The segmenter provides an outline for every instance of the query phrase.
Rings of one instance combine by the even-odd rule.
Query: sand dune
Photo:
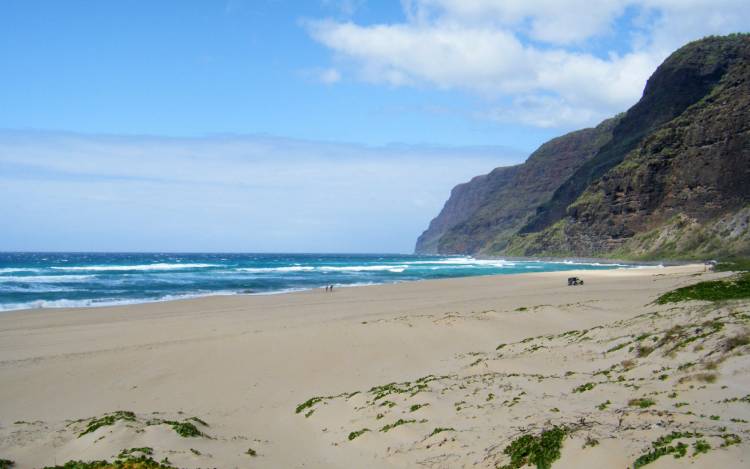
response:
[[[728,347],[728,341],[747,332],[750,306],[742,302],[656,306],[650,303],[662,292],[723,273],[703,273],[702,265],[661,268],[531,274],[442,280],[268,296],[234,296],[96,309],[18,311],[0,314],[0,459],[14,460],[18,468],[52,466],[70,460],[113,459],[127,448],[151,448],[153,458],[180,467],[499,467],[512,462],[505,446],[520,437],[563,427],[561,456],[552,467],[631,467],[636,460],[656,448],[675,448],[648,467],[735,467],[750,462],[750,364],[747,345]],[[565,279],[572,274],[586,278],[584,287],[567,287]],[[683,432],[662,446],[653,442],[673,432]]]

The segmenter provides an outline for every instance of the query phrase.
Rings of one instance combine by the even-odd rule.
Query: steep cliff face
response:
[[[428,227],[417,240],[415,252],[421,254],[436,254],[440,252],[438,247],[441,239],[447,231],[471,217],[487,200],[490,194],[498,190],[509,182],[517,172],[519,166],[497,168],[487,175],[478,176],[466,183],[460,184],[453,188],[449,198],[438,216],[433,219]]]
[[[676,68],[674,75],[679,83],[683,82],[678,65],[687,68],[686,76],[701,78],[700,90],[708,83],[714,83],[704,94],[676,117],[651,130],[621,162],[590,183],[574,202],[566,206],[565,214],[551,226],[515,237],[504,253],[519,255],[557,255],[606,256],[636,258],[703,258],[711,256],[750,256],[750,234],[747,229],[750,210],[750,131],[750,35],[736,35],[730,37],[705,39],[682,48],[666,61]],[[678,86],[667,79],[658,85],[672,90]]]
[[[430,224],[429,228],[419,237],[415,251],[419,253],[457,254],[462,253],[476,254],[482,251],[503,249],[509,238],[535,213],[538,206],[546,201],[565,179],[594,155],[611,137],[611,132],[618,119],[614,118],[604,122],[595,128],[580,130],[552,140],[543,145],[531,155],[525,163],[515,166],[498,168],[486,175],[479,176],[466,183],[456,186],[441,212]]]
[[[674,53],[661,64],[647,82],[642,98],[624,116],[613,131],[613,138],[589,161],[578,170],[564,183],[521,231],[527,233],[538,231],[550,226],[565,216],[567,207],[585,191],[587,187],[616,165],[652,131],[681,114],[689,107],[707,95],[726,73],[728,67],[736,61],[740,48],[735,41],[724,38],[710,38],[686,45]]]
[[[576,156],[569,165],[559,165],[565,158],[558,138],[541,147],[538,153],[552,144],[540,159],[532,157],[505,182],[483,193],[484,201],[472,204],[471,213],[463,212],[431,242],[437,252],[532,256],[605,256],[629,258],[696,258],[750,255],[750,233],[748,229],[750,209],[750,34],[708,38],[691,43],[672,54],[649,79],[642,99],[621,118],[604,122],[597,136],[588,135],[587,144],[567,147]],[[555,174],[562,169],[561,178],[546,177]]]

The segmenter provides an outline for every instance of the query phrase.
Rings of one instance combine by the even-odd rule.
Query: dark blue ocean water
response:
[[[341,287],[427,279],[495,274],[509,274],[577,269],[609,269],[621,266],[616,264],[581,263],[569,261],[549,262],[531,261],[479,260],[466,257],[440,257],[397,255],[277,254],[73,253],[0,253],[0,310],[47,307],[94,306],[155,301],[218,294],[265,294],[309,289],[331,284]]]

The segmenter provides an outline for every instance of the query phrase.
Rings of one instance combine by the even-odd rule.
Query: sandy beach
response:
[[[750,464],[750,363],[744,346],[725,352],[724,341],[747,330],[749,303],[652,305],[659,294],[697,281],[721,277],[728,273],[704,273],[703,265],[688,266],[474,277],[261,296],[227,296],[117,307],[15,311],[0,313],[0,458],[14,460],[17,468],[37,468],[77,460],[113,459],[124,449],[149,447],[158,462],[165,458],[176,467],[362,468],[367,467],[498,467],[510,462],[503,449],[515,438],[559,425],[568,429],[556,468],[632,467],[635,459],[651,449],[653,441],[676,430],[702,433],[688,441],[689,448],[684,458],[662,457],[648,467],[739,467]],[[175,422],[191,422],[204,436],[182,437],[175,428]],[[116,411],[128,411],[108,424],[91,429],[92,420]],[[568,288],[566,278],[575,274],[585,279],[585,286]],[[712,448],[696,455],[691,445],[700,438]]]

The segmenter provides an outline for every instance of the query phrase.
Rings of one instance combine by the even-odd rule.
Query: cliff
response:
[[[694,258],[744,256],[750,255],[750,234],[747,229],[750,213],[750,115],[750,34],[708,38],[688,44],[671,55],[648,80],[642,99],[619,119],[610,122],[612,128],[594,151],[557,184],[546,197],[530,198],[521,191],[504,191],[507,185],[484,194],[485,200],[495,200],[496,204],[483,204],[445,231],[435,243],[441,253],[473,253],[527,256],[586,256],[632,258]],[[515,204],[522,204],[527,215],[516,217],[509,224],[505,215]],[[552,164],[561,157],[556,153],[547,156],[541,164]],[[459,243],[454,243],[456,231],[466,233]]]
[[[477,253],[481,251],[502,249],[513,234],[528,221],[540,205],[548,200],[556,189],[610,140],[613,128],[619,119],[614,117],[593,128],[576,131],[554,139],[544,144],[521,165],[498,168],[488,174],[475,177],[470,181],[455,187],[440,214],[430,223],[429,227],[418,239],[415,252],[430,254],[439,253],[444,254]]]

